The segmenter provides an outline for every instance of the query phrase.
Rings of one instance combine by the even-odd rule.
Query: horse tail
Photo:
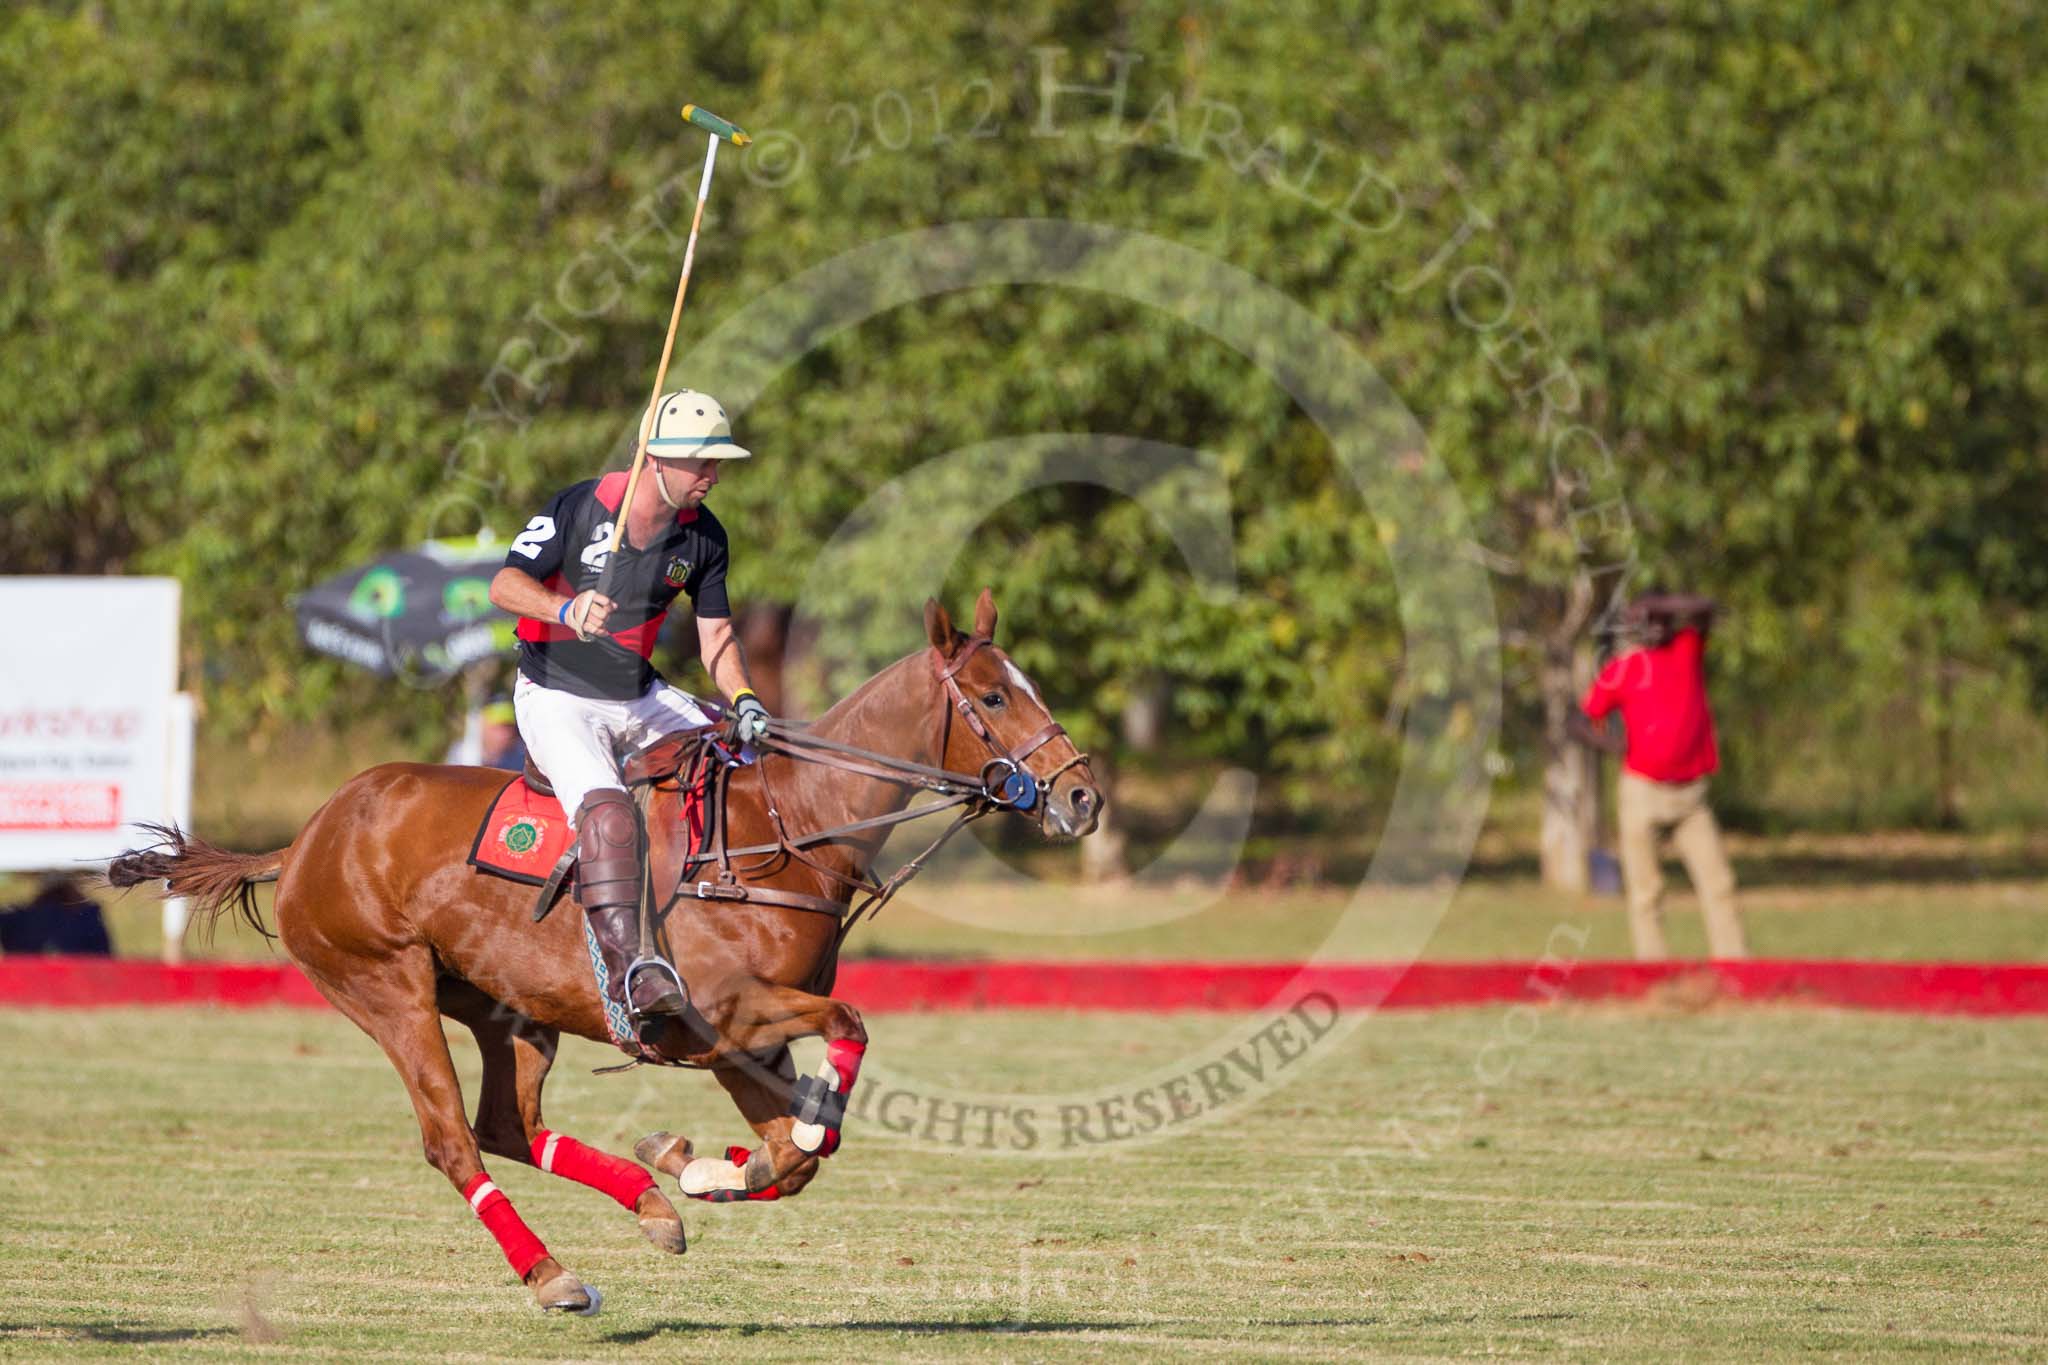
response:
[[[276,937],[263,922],[254,897],[255,884],[275,880],[283,866],[285,849],[263,854],[242,854],[224,850],[189,835],[173,824],[142,823],[138,827],[157,838],[155,843],[123,853],[111,861],[104,878],[108,885],[123,890],[154,879],[165,882],[161,895],[190,897],[195,913],[213,923],[232,906],[253,929],[270,939]]]

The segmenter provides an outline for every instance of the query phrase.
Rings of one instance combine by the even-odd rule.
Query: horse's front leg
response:
[[[815,1176],[818,1161],[837,1150],[846,1107],[864,1055],[867,1034],[857,1010],[841,1001],[752,979],[706,1011],[729,1055],[715,1073],[761,1141],[752,1151],[729,1147],[723,1157],[696,1157],[687,1142],[664,1133],[651,1135],[635,1147],[639,1158],[676,1177],[684,1194],[715,1200],[776,1198],[797,1193]],[[819,1035],[827,1041],[826,1057],[816,1074],[797,1080],[787,1047],[790,1040]]]

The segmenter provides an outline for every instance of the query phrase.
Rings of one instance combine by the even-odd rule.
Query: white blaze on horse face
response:
[[[1033,683],[1028,678],[1011,660],[1005,658],[1002,662],[1005,671],[1012,683],[1029,696],[1041,709],[1045,709],[1045,705]]]

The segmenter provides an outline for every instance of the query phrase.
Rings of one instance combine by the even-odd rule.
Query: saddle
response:
[[[543,888],[534,916],[537,922],[551,909],[575,863],[575,844],[566,816],[551,784],[528,757],[521,772],[507,783],[481,820],[468,860],[478,871]],[[704,857],[715,813],[711,799],[717,763],[703,761],[708,749],[699,733],[683,732],[665,738],[629,758],[622,767],[622,779],[645,813],[653,789],[672,783],[682,790],[682,819],[689,836],[686,851],[693,863]]]
[[[664,737],[652,746],[629,757],[623,765],[621,777],[629,792],[642,787],[656,786],[679,776],[685,766],[692,761],[703,742],[695,732],[684,732]],[[554,797],[554,789],[529,755],[525,756],[521,775],[529,789],[541,796]]]
[[[781,843],[732,850],[724,841],[730,752],[712,731],[698,729],[672,733],[624,761],[621,778],[645,816],[655,789],[674,784],[682,793],[682,815],[688,838],[675,887],[654,902],[664,912],[680,899],[735,902],[747,901],[843,917],[845,905],[823,896],[745,885],[731,862],[732,856],[780,851]],[[575,864],[575,845],[553,788],[528,756],[521,773],[509,782],[481,821],[468,862],[480,871],[539,887],[532,918],[538,923],[552,911]],[[652,890],[651,839],[642,849],[644,883]],[[691,880],[716,865],[716,877]]]

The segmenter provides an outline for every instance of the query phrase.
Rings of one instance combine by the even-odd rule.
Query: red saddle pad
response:
[[[479,870],[531,885],[544,885],[558,860],[570,849],[574,834],[556,797],[534,792],[520,774],[502,790],[480,824],[467,861]],[[698,781],[684,792],[680,815],[688,833],[690,850],[699,852],[706,846],[706,781]]]
[[[557,798],[534,793],[522,776],[516,776],[499,794],[481,823],[468,859],[469,863],[483,871],[535,886],[544,884],[557,861],[570,847],[573,832]]]

